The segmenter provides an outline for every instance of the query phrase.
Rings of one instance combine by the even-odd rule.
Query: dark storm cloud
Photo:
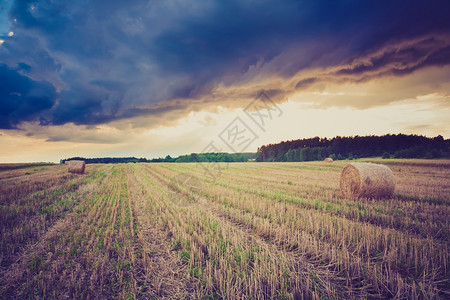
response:
[[[56,100],[56,93],[54,87],[48,82],[43,81],[39,82],[31,79],[18,73],[17,70],[13,70],[9,68],[4,64],[0,64],[0,128],[8,129],[12,129],[21,121],[39,120],[45,112],[53,106]]]
[[[99,124],[119,119],[143,115],[153,115],[179,109],[189,109],[188,101],[210,94],[218,85],[230,87],[245,80],[273,75],[290,78],[300,71],[315,67],[339,67],[334,76],[364,76],[368,73],[378,72],[378,76],[407,74],[424,67],[449,64],[449,47],[432,37],[450,34],[449,1],[397,1],[388,3],[376,1],[228,1],[62,1],[15,1],[10,13],[14,37],[4,37],[5,42],[0,48],[0,61],[8,65],[1,68],[8,84],[3,84],[1,92],[2,112],[1,128],[11,128],[24,121],[38,120],[43,124],[61,125],[70,122],[77,124]],[[40,97],[13,99],[8,86],[24,92],[41,88]],[[423,36],[428,37],[401,49],[389,49],[391,43],[413,40]],[[155,103],[180,99],[179,106],[159,106],[167,108],[151,108]],[[297,82],[298,90],[313,83],[316,79],[308,78]],[[369,55],[371,59],[368,63],[351,63]],[[378,53],[381,49],[389,50],[371,57],[370,53]],[[275,89],[278,96],[285,91]]]
[[[295,87],[297,89],[299,89],[310,86],[312,84],[317,81],[317,78],[305,78],[307,79],[303,79],[299,81],[298,81]]]
[[[361,75],[369,72],[381,75],[385,75],[389,73],[396,75],[403,75],[411,73],[418,69],[427,66],[442,66],[450,63],[450,37],[445,37],[438,39],[434,37],[424,39],[402,44],[399,44],[394,47],[389,47],[367,58],[360,62],[356,61],[356,63],[348,67],[345,67],[334,73],[337,75]]]

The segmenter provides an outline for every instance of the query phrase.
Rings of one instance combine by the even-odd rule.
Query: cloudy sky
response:
[[[400,133],[450,137],[450,2],[446,1],[211,1],[132,1],[0,0],[0,162],[53,161],[73,156],[121,156],[154,157],[204,151],[210,147],[223,151],[255,151],[259,145],[285,140],[316,136],[326,137],[353,135]],[[236,144],[229,134],[234,130],[247,133],[243,143]]]

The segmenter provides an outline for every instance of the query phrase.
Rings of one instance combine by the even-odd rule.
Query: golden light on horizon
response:
[[[13,135],[4,132],[0,137],[0,143],[6,146],[0,152],[1,162],[59,161],[59,159],[75,156],[95,157],[112,156],[133,156],[150,158],[181,155],[202,151],[211,141],[224,152],[234,152],[218,139],[218,135],[238,116],[259,136],[244,151],[253,152],[261,145],[288,140],[318,136],[331,138],[335,136],[376,135],[404,133],[413,135],[420,128],[421,132],[428,136],[442,135],[446,138],[450,137],[450,129],[448,119],[450,107],[435,108],[447,99],[438,94],[429,94],[413,99],[407,99],[390,104],[362,109],[347,107],[329,107],[317,106],[315,101],[307,102],[299,96],[291,97],[289,101],[278,105],[283,112],[282,117],[273,119],[262,132],[245,114],[242,109],[221,109],[216,112],[201,111],[191,112],[173,125],[159,126],[150,129],[127,127],[119,129],[106,124],[93,128],[73,125],[40,127],[30,124],[26,131],[35,130],[34,136],[25,136],[20,130]],[[75,134],[79,141],[64,140],[66,136]],[[34,149],[32,154],[28,149]]]

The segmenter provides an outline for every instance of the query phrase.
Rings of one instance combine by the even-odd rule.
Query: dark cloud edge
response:
[[[77,125],[89,125],[106,124],[140,117],[167,116],[176,112],[176,118],[181,118],[191,111],[212,110],[217,103],[230,108],[244,108],[259,92],[266,92],[275,103],[282,103],[292,94],[321,82],[349,82],[360,83],[383,77],[402,77],[430,67],[442,67],[450,64],[450,35],[429,35],[424,37],[392,43],[386,45],[361,57],[355,57],[340,65],[328,68],[313,77],[301,77],[309,70],[302,70],[287,81],[300,77],[293,86],[260,88],[243,92],[236,95],[231,92],[229,96],[222,94],[217,97],[214,93],[214,85],[196,98],[185,98],[169,99],[144,106],[133,106],[126,109],[119,114],[99,115],[94,119],[87,117],[83,120],[82,116],[75,120],[57,122],[47,121],[52,119],[52,111],[58,104],[59,93],[47,82],[33,80],[24,75],[20,67],[10,68],[5,72],[6,64],[0,64],[6,78],[16,77],[27,82],[24,89],[24,94],[37,89],[43,102],[42,106],[36,106],[34,111],[29,105],[33,95],[23,99],[18,108],[12,115],[5,115],[0,125],[1,129],[20,129],[21,122],[30,122],[37,121],[40,126],[61,125],[72,122]],[[92,111],[84,112],[85,116],[98,107],[90,107]],[[21,112],[25,112],[24,117],[16,116]],[[233,90],[234,86],[230,84],[227,88]],[[8,112],[6,109],[2,109],[3,113]],[[9,122],[4,122],[9,118]]]

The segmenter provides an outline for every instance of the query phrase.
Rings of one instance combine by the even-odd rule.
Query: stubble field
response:
[[[8,165],[0,167],[0,298],[85,298],[146,299],[150,298],[259,299],[263,298],[286,299],[396,298],[402,299],[450,297],[450,253],[450,160],[377,160],[391,167],[397,182],[394,198],[388,199],[344,199],[339,190],[339,174],[347,162],[263,163],[241,163],[221,164],[221,173],[212,179],[199,164],[145,164],[87,165],[85,175],[69,174],[65,165],[33,165],[8,169]]]

